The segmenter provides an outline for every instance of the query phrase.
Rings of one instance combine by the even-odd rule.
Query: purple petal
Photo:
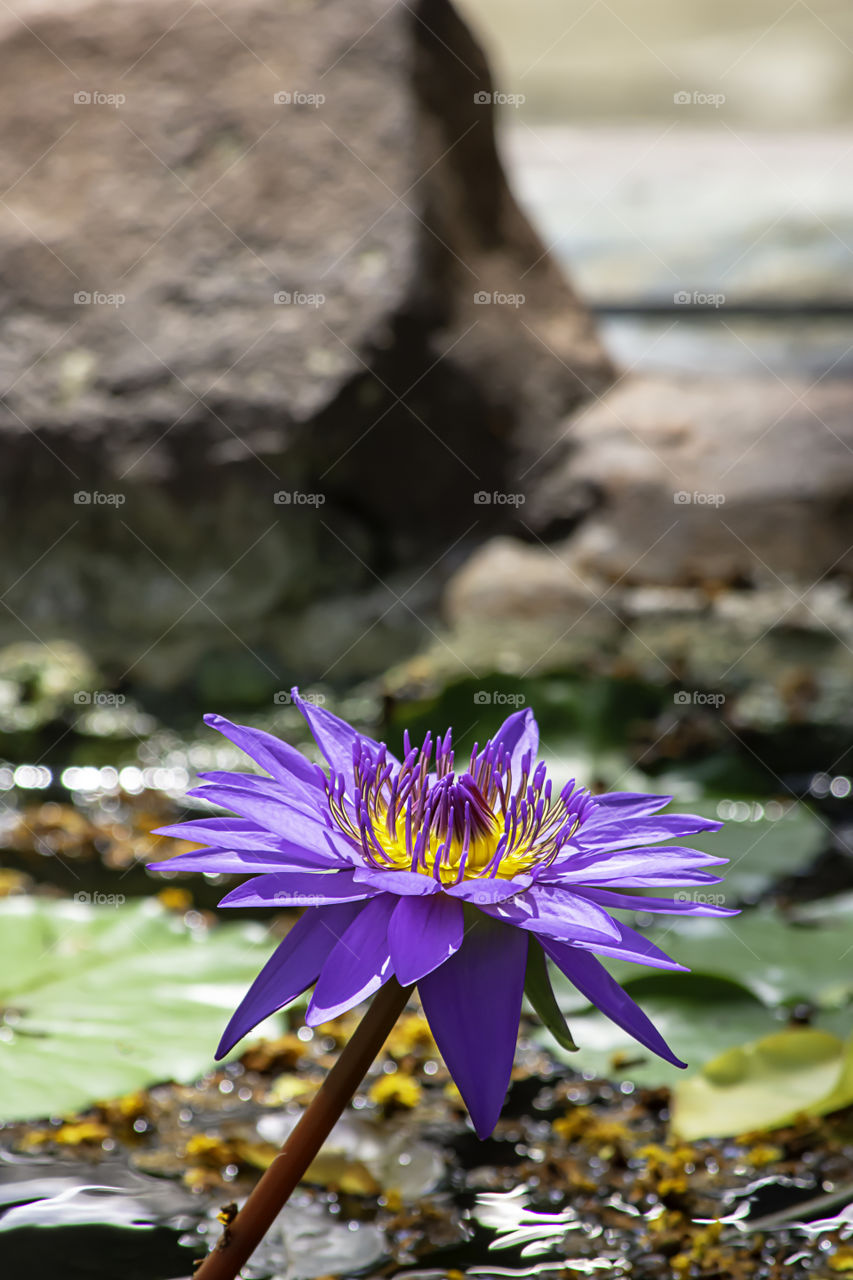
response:
[[[531,710],[527,709],[515,712],[506,719],[492,739],[493,745],[500,745],[510,754],[509,764],[516,782],[520,777],[522,770],[522,762],[526,754],[530,754],[530,772],[535,764],[539,747],[539,732],[537,723]]]
[[[666,875],[677,876],[704,866],[724,864],[729,860],[679,846],[655,846],[649,848],[577,853],[559,861],[542,873],[541,880],[566,885],[574,883],[583,884],[607,883],[613,880],[622,880],[627,876],[655,876]]]
[[[577,894],[554,885],[536,883],[526,892],[511,900],[485,905],[481,909],[490,915],[511,925],[566,941],[586,941],[597,949],[599,945],[620,940],[619,924],[601,908]]]
[[[234,889],[223,898],[218,905],[236,907],[261,906],[317,906],[345,901],[355,901],[374,896],[376,891],[366,885],[354,882],[352,871],[341,871],[330,873],[319,873],[292,871],[257,876]]]
[[[687,967],[676,962],[642,934],[622,922],[613,920],[619,932],[619,942],[608,941],[591,943],[581,939],[575,945],[582,950],[590,950],[603,955],[636,963],[664,969],[688,972]],[[547,939],[543,938],[543,947]]]
[[[271,851],[279,849],[283,842],[281,837],[246,819],[229,816],[212,816],[187,821],[183,823],[167,825],[153,830],[152,834],[178,838],[191,842],[222,847],[251,850],[267,849]]]
[[[286,870],[293,860],[290,856],[282,855],[277,859],[275,855],[260,851],[256,852],[238,851],[214,848],[200,850],[179,855],[167,860],[145,864],[150,871],[175,871],[185,873],[230,874],[249,874],[274,873]],[[308,863],[310,867],[316,864]]]
[[[354,875],[356,881],[372,885],[375,889],[380,889],[400,895],[414,895],[423,896],[437,893],[441,887],[433,877],[420,873],[403,870],[377,870],[366,864],[355,868]]]
[[[271,860],[281,866],[291,865],[321,869],[350,866],[356,855],[354,851],[336,842],[336,848],[323,847],[323,837],[316,841],[316,847],[311,849],[262,829],[247,820],[233,817],[219,817],[197,820],[159,828],[153,833],[208,845],[218,851],[224,850],[268,855]],[[163,863],[151,863],[152,868],[165,869],[173,860]]]
[[[657,796],[644,793],[611,792],[594,796],[595,807],[585,821],[585,825],[597,824],[611,821],[615,818],[633,818],[654,814],[671,802],[672,796]]]
[[[327,820],[329,813],[328,797],[324,789],[307,787],[297,779],[291,779],[289,783],[282,783],[261,774],[218,771],[208,771],[198,774],[199,780],[208,784],[235,786],[264,795],[275,796],[292,808],[316,820]]]
[[[388,928],[388,940],[391,959],[396,976],[402,986],[412,985],[444,962],[461,947],[464,933],[464,915],[462,905],[442,895],[426,899],[411,897],[401,899],[395,908]]]
[[[318,791],[322,794],[324,789],[318,768],[293,747],[264,731],[233,723],[221,716],[209,713],[203,718],[207,724],[228,738],[281,784],[288,786],[296,779],[308,792]]]
[[[574,847],[582,850],[615,849],[634,846],[641,842],[652,844],[659,841],[689,836],[705,831],[716,831],[722,826],[721,822],[690,814],[665,814],[636,818],[625,818],[599,825],[591,823],[588,831],[585,823],[573,838]]]
[[[333,1019],[367,998],[392,976],[393,971],[389,954],[387,934],[391,914],[399,900],[388,894],[383,894],[367,904],[337,942],[323,966],[305,1018],[307,1025],[314,1026]]]
[[[325,709],[301,698],[296,687],[292,691],[292,698],[305,719],[317,744],[333,771],[344,776],[347,794],[352,795],[355,789],[353,770],[353,749],[359,742],[367,746],[375,756],[381,751],[381,744],[366,736],[360,734],[348,723]],[[386,750],[389,762],[398,763],[393,755]]]
[[[493,878],[473,878],[445,888],[445,892],[453,897],[482,906],[503,901],[528,889],[533,882],[530,875],[520,875],[513,879]]]
[[[645,1047],[676,1066],[684,1068],[687,1064],[676,1057],[647,1016],[595,958],[572,947],[544,939],[542,945],[546,952],[566,976],[593,1005]]]
[[[466,933],[462,948],[417,984],[425,1013],[440,1052],[468,1108],[478,1136],[485,1139],[492,1132],[499,1117],[510,1078],[516,1047],[527,956],[527,937],[523,932],[480,918]]]
[[[325,960],[342,934],[362,908],[360,904],[350,903],[306,911],[291,929],[263,967],[226,1027],[215,1056],[218,1061],[244,1036],[260,1022],[292,1001],[315,981]]]
[[[187,791],[189,796],[203,799],[222,808],[229,808],[236,813],[257,823],[271,832],[311,851],[322,853],[330,857],[337,854],[349,860],[354,846],[339,829],[312,818],[270,793],[259,793],[244,787],[211,785]]]
[[[654,913],[681,913],[702,916],[727,916],[739,913],[737,909],[730,909],[696,900],[688,893],[677,895],[674,899],[625,894],[604,889],[584,888],[576,891],[606,909],[617,909],[643,911]]]

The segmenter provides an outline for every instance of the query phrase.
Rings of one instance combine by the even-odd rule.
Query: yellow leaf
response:
[[[722,1137],[784,1126],[802,1114],[820,1115],[853,1101],[853,1054],[838,1037],[820,1030],[804,1027],[791,1027],[717,1056],[698,1073],[679,1083],[673,1091],[672,1131],[688,1141],[711,1136]]]

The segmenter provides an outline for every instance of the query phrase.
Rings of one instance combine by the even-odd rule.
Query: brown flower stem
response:
[[[243,1207],[225,1229],[216,1246],[193,1274],[193,1280],[233,1280],[262,1239],[310,1165],[363,1079],[405,1006],[412,987],[403,989],[393,977],[382,986],[308,1108],[252,1191]]]

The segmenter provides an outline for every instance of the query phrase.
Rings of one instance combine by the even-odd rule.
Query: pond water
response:
[[[826,1197],[850,1201],[851,1112],[723,1139],[672,1137],[672,1073],[604,1034],[593,1013],[560,991],[582,1051],[574,1057],[555,1050],[533,1018],[525,1017],[508,1107],[493,1140],[481,1144],[472,1135],[416,1006],[411,1007],[297,1200],[288,1208],[246,1276],[261,1277],[517,1275],[559,1272],[568,1259],[645,1278],[667,1275],[667,1257],[706,1257],[712,1244],[727,1275],[764,1276],[799,1247],[804,1256],[789,1273],[808,1275],[816,1246],[791,1226],[800,1217],[826,1216]],[[546,759],[557,777],[574,774],[593,784],[673,792],[681,806],[726,818],[724,855],[732,858],[726,901],[746,909],[721,935],[681,929],[667,941],[697,973],[630,988],[697,1066],[723,1049],[790,1026],[819,1028],[841,1045],[853,1028],[853,991],[838,960],[853,877],[850,763],[838,738],[800,726],[723,748],[704,732],[705,712],[685,711],[677,736],[659,733],[673,709],[669,692],[637,682],[563,674],[524,683],[522,693],[541,719]],[[59,1028],[58,1047],[91,1016],[93,992],[104,1020],[128,1001],[143,1022],[158,1003],[149,990],[153,973],[222,984],[224,963],[239,994],[273,943],[270,914],[215,911],[228,880],[156,879],[142,863],[164,853],[149,830],[185,811],[184,788],[198,769],[241,767],[239,754],[200,725],[191,706],[166,725],[143,706],[130,709],[149,720],[145,735],[117,732],[129,715],[128,705],[102,735],[74,732],[68,710],[6,742],[2,877],[7,896],[2,935],[36,902],[42,933],[25,992],[1,997],[0,1054],[22,1044],[38,1063],[39,1036],[55,1034],[50,991],[63,990],[69,1026]],[[0,1251],[15,1272],[152,1280],[189,1275],[191,1259],[216,1239],[221,1206],[244,1195],[333,1059],[353,1020],[308,1032],[297,1010],[263,1028],[268,1041],[215,1069],[210,1056],[225,1012],[187,1013],[178,1031],[153,1019],[149,1036],[161,1046],[144,1083],[86,1088],[91,1066],[53,1063],[54,1073],[80,1074],[79,1106],[46,1077],[43,1115],[14,1116],[11,1061],[0,1142]],[[490,733],[502,717],[500,704],[472,709],[472,686],[463,681],[421,702],[391,703],[376,689],[324,690],[329,706],[394,742],[402,733],[460,725],[460,746]],[[534,1222],[544,1235],[532,1259],[518,1243],[496,1253],[495,1212],[477,1197],[521,1191],[535,1211],[559,1216]],[[782,1210],[778,1229],[765,1234],[732,1224],[710,1243],[697,1220],[729,1215],[740,1203],[755,1221]],[[302,748],[309,746],[294,707],[232,714],[274,729]],[[54,958],[76,965],[80,953],[86,961],[70,988],[62,988]],[[229,928],[255,929],[240,960]],[[140,1041],[126,1040],[124,1069],[144,1056]],[[512,1198],[499,1213],[512,1222],[519,1203]],[[845,1247],[837,1231],[826,1236],[833,1251]],[[51,973],[40,977],[44,953],[53,958]],[[94,1053],[108,1071],[107,1044]]]

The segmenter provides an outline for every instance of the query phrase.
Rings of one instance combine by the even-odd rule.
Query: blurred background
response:
[[[139,1277],[182,1274],[188,1249],[216,1233],[215,1208],[268,1161],[277,1112],[297,1107],[336,1043],[290,1023],[265,1028],[278,1048],[211,1070],[219,1024],[291,917],[223,923],[215,909],[228,877],[163,882],[143,865],[172,847],[151,829],[203,806],[184,795],[200,770],[248,765],[200,722],[209,710],[276,732],[317,757],[289,691],[293,685],[388,743],[451,724],[462,751],[525,705],[536,711],[549,768],[594,788],[653,789],[725,821],[726,905],[747,907],[737,923],[691,922],[696,974],[632,986],[696,1063],[794,1022],[825,1032],[827,1059],[809,1085],[816,1115],[851,1098],[837,1081],[852,1007],[842,935],[853,889],[853,602],[853,128],[853,11],[842,3],[742,4],[444,0],[191,0],[10,0],[0,11],[0,522],[0,872],[1,1060],[6,1057],[0,1191],[0,1236],[22,1270],[43,1247],[45,1274],[67,1244],[41,1226],[85,1228],[86,1275],[115,1275],[116,1257],[139,1254]],[[528,1025],[510,1115],[520,1128],[491,1150],[485,1177],[420,1027],[378,1069],[427,1076],[425,1135],[401,1091],[365,1093],[360,1117],[299,1211],[256,1273],[311,1277],[368,1267],[432,1266],[436,1231],[452,1274],[482,1274],[489,1242],[467,1213],[477,1190],[545,1185],[552,1205],[602,1178],[597,1126],[542,1134],[568,1097],[611,1111],[638,1089],[658,1090],[624,1121],[663,1143],[670,1074],[609,1033],[572,991],[559,998],[588,1032],[583,1053],[554,1067]],[[839,1186],[843,1134],[820,1132],[752,1158],[750,1143],[707,1151],[730,1179],[798,1171],[811,1197]],[[734,1118],[725,1099],[699,1138],[782,1122],[776,1076]],[[695,1200],[663,1248],[638,1251],[635,1275],[658,1276],[710,1204]],[[666,1198],[631,1175],[616,1190],[648,1208]],[[110,1203],[78,1199],[96,1160]],[[399,1131],[418,1144],[416,1170],[403,1179]],[[147,1249],[122,1233],[148,1221]],[[618,1249],[638,1249],[630,1221]]]

